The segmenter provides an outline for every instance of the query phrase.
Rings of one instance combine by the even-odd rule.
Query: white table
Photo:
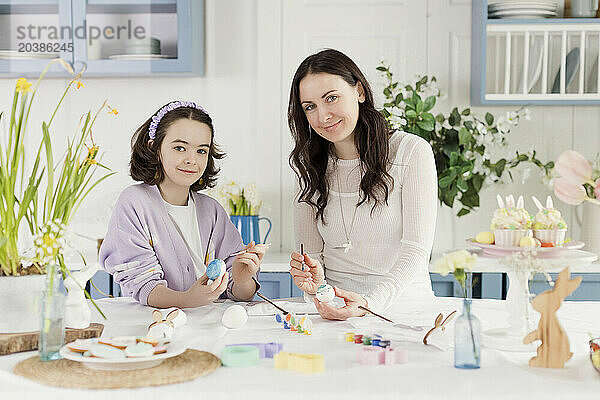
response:
[[[587,351],[588,331],[600,336],[600,302],[566,302],[558,314],[569,335],[574,356],[563,370],[529,368],[526,363],[533,353],[510,353],[484,348],[482,352],[482,368],[478,370],[461,370],[453,368],[453,351],[445,352],[416,343],[392,343],[409,350],[409,363],[405,365],[365,367],[355,362],[358,345],[347,343],[337,338],[339,332],[357,331],[347,322],[332,322],[313,317],[316,334],[310,337],[284,330],[278,326],[272,316],[251,317],[243,329],[227,331],[218,324],[227,303],[187,310],[188,324],[176,332],[176,338],[187,342],[189,347],[212,352],[218,356],[225,344],[252,342],[282,341],[285,351],[324,354],[326,372],[317,376],[273,369],[273,360],[263,360],[259,366],[246,368],[221,368],[207,376],[186,383],[149,388],[93,391],[65,389],[44,386],[12,374],[12,369],[18,362],[35,354],[31,352],[0,357],[0,399],[104,399],[116,398],[139,399],[196,399],[246,398],[259,399],[322,398],[351,399],[390,398],[423,399],[468,399],[475,398],[498,399],[598,399],[600,392],[600,375],[591,366]],[[95,320],[106,325],[104,336],[143,334],[151,318],[151,310],[125,298],[99,300],[99,305],[110,319],[103,321],[96,315]],[[425,301],[403,298],[388,314],[405,323],[461,308],[461,300],[454,298],[436,298]],[[498,327],[506,315],[504,302],[499,300],[474,300],[473,311],[482,321],[483,329]]]
[[[288,272],[290,268],[289,264],[291,252],[267,252],[261,266],[261,272]],[[476,263],[476,272],[506,272],[506,266],[502,265],[498,259],[488,257],[482,254],[481,250],[473,250],[468,250],[473,253],[477,253],[479,256]],[[600,273],[600,262],[597,260],[591,263],[579,264],[570,269],[572,273]],[[430,272],[433,272],[435,260],[444,255],[436,253],[432,255],[431,262],[429,266]]]

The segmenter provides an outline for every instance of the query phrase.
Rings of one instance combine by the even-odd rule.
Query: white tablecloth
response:
[[[360,333],[347,322],[324,321],[319,316],[312,316],[316,332],[311,337],[281,329],[272,316],[252,316],[243,328],[229,331],[220,325],[220,318],[228,303],[187,310],[188,324],[176,331],[175,339],[185,341],[190,348],[208,351],[218,355],[226,344],[277,341],[283,342],[285,351],[324,354],[326,373],[315,375],[306,375],[291,371],[275,370],[271,359],[261,360],[260,366],[244,368],[220,368],[211,374],[186,383],[148,388],[94,391],[66,389],[44,386],[13,374],[12,370],[18,362],[35,354],[31,352],[0,356],[0,399],[108,399],[113,398],[142,399],[208,399],[237,398],[276,399],[304,398],[309,399],[399,398],[410,399],[596,399],[600,399],[600,375],[591,366],[588,353],[588,332],[600,336],[600,302],[566,302],[558,314],[569,335],[574,356],[562,370],[531,368],[526,363],[535,353],[510,353],[482,348],[482,368],[477,370],[461,370],[453,367],[453,351],[442,351],[414,342],[393,342],[394,346],[408,349],[409,361],[403,365],[366,367],[355,362],[359,346],[339,339],[338,333],[351,331]],[[126,298],[99,300],[98,304],[109,319],[104,322],[96,312],[94,320],[106,324],[103,336],[142,335],[151,321],[151,309],[137,304]],[[399,323],[420,324],[440,312],[445,314],[454,309],[462,310],[461,299],[437,298],[429,301],[404,299],[390,313]],[[483,329],[502,327],[507,315],[504,302],[496,300],[474,300],[473,311],[482,321]]]

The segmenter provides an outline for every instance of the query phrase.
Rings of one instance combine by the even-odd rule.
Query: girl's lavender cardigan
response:
[[[116,282],[121,285],[123,295],[133,297],[143,305],[147,305],[148,296],[155,286],[162,284],[173,290],[182,291],[188,290],[196,280],[195,270],[192,259],[182,237],[169,217],[157,186],[144,184],[136,184],[125,189],[118,199],[109,224],[107,233],[100,250],[100,263],[103,268],[114,276]],[[237,301],[232,292],[233,280],[231,276],[232,262],[236,258],[227,256],[245,248],[239,233],[220,204],[214,198],[191,191],[195,203],[202,244],[205,249],[210,240],[210,254],[224,260],[230,275],[227,291],[222,295]],[[138,261],[139,265],[123,270],[123,264]],[[258,273],[254,279],[258,280]]]

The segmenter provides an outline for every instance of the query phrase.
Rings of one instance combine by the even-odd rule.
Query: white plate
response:
[[[585,244],[580,241],[570,241],[562,246],[556,247],[535,247],[539,258],[555,258],[560,257],[570,250],[577,250],[583,248]],[[478,243],[473,239],[467,239],[467,244],[481,248],[485,254],[496,256],[506,256],[516,252],[524,251],[528,248],[517,246],[502,246],[491,244]]]
[[[576,73],[579,68],[580,56],[580,51],[578,47],[574,47],[567,55],[566,58],[565,89],[565,93],[572,82],[574,77]],[[560,66],[555,77],[551,92],[552,93],[560,93],[560,77],[561,69]]]
[[[503,2],[499,3],[494,3],[487,6],[489,11],[505,10],[530,9],[556,11],[558,7],[556,3],[532,2],[524,2],[520,3],[508,2]]]
[[[522,10],[511,10],[490,12],[488,15],[489,18],[515,18],[519,19],[532,18],[543,18],[556,17],[557,13],[553,11],[538,10],[530,9],[526,9]]]
[[[60,57],[58,53],[48,53],[26,52],[22,52],[10,50],[0,50],[0,59],[52,59]]]
[[[124,54],[120,55],[112,55],[107,58],[114,60],[146,60],[167,59],[172,59],[177,58],[172,56],[159,54]]]
[[[527,85],[528,83],[527,93],[529,93],[537,82],[541,74],[543,57],[543,39],[540,37],[532,36],[531,41],[531,45],[529,55],[529,63]],[[521,74],[518,85],[515,92],[518,93],[522,93],[523,81],[523,74],[521,70]]]
[[[184,352],[186,348],[180,344],[174,343],[166,344],[167,352],[165,353],[153,355],[152,357],[136,358],[130,357],[122,359],[116,360],[105,359],[96,357],[87,357],[79,353],[74,352],[69,349],[67,345],[63,346],[59,352],[62,357],[66,359],[83,363],[87,368],[101,370],[132,370],[148,368],[158,365],[163,361],[168,358],[176,356]]]
[[[585,93],[597,93],[597,83],[598,63],[598,59],[596,58],[592,67],[589,74],[588,75],[585,87]]]

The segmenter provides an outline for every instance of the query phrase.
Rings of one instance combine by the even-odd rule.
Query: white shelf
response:
[[[526,20],[512,19],[487,19],[487,1],[473,1],[472,8],[471,101],[474,105],[491,104],[512,104],[516,105],[537,104],[600,104],[600,19],[555,18]]]

